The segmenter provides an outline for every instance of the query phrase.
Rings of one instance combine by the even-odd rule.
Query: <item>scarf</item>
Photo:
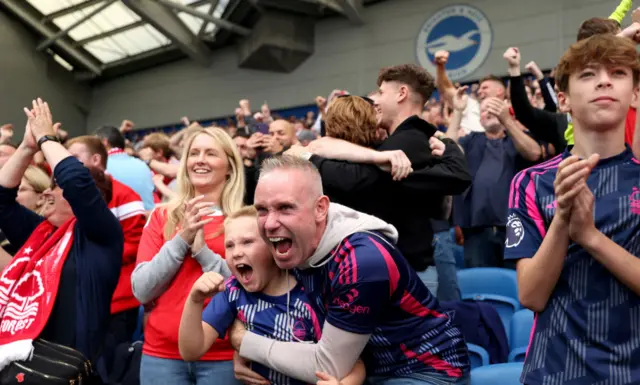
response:
[[[0,370],[12,362],[30,360],[33,352],[32,341],[41,334],[51,313],[57,295],[63,265],[73,242],[73,235],[76,219],[72,218],[57,229],[47,221],[42,222],[34,231],[12,260],[4,269],[0,275]]]
[[[123,149],[117,148],[113,148],[109,150],[108,151],[108,156],[122,154],[126,154],[126,153]]]

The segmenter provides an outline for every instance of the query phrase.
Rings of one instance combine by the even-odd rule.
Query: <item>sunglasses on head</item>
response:
[[[373,106],[374,105],[374,101],[368,97],[362,97],[354,95],[344,94],[343,95],[339,95],[337,98],[353,97],[357,97],[362,99],[368,103]]]

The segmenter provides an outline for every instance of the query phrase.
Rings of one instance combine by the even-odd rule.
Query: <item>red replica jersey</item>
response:
[[[133,295],[131,283],[131,275],[135,266],[136,258],[143,229],[146,222],[146,212],[142,201],[138,194],[129,187],[112,178],[112,198],[108,206],[120,222],[123,231],[124,239],[124,249],[122,266],[119,281],[113,296],[111,307],[111,313],[114,314],[137,307],[140,305]]]

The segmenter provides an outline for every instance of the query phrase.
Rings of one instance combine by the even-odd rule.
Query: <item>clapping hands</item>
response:
[[[25,134],[23,140],[23,146],[35,151],[39,150],[37,144],[39,139],[48,135],[55,136],[56,134],[50,109],[47,102],[44,102],[40,97],[36,100],[33,100],[31,109],[25,107],[24,110],[28,120],[25,129]]]

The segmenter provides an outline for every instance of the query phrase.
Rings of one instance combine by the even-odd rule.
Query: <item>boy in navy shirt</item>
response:
[[[318,317],[309,302],[301,285],[286,271],[279,268],[275,263],[267,245],[258,232],[255,207],[249,206],[229,215],[225,221],[225,254],[233,276],[225,282],[223,277],[215,272],[207,272],[195,283],[185,306],[181,321],[179,335],[179,345],[181,356],[188,361],[196,361],[210,348],[218,337],[223,336],[237,317],[249,331],[281,341],[316,342],[321,338],[321,327],[323,319]],[[303,385],[304,382],[293,379],[262,365],[254,363],[252,369],[267,380],[264,384],[283,385]],[[340,382],[344,385],[361,385],[365,376],[363,363],[358,360],[353,371]],[[330,379],[334,385],[339,382],[323,373],[317,373],[318,380]],[[202,308],[205,300],[213,296],[203,313]]]
[[[557,68],[556,83],[559,88],[558,100],[561,110],[572,115],[575,132],[575,144],[558,157],[522,172],[514,178],[511,187],[505,258],[517,260],[519,295],[523,305],[537,312],[532,339],[525,362],[522,380],[526,385],[547,384],[640,384],[640,260],[636,257],[640,251],[640,194],[638,187],[640,180],[640,163],[625,145],[625,118],[631,102],[637,98],[640,67],[635,45],[629,40],[611,35],[597,35],[572,45],[562,58]]]

